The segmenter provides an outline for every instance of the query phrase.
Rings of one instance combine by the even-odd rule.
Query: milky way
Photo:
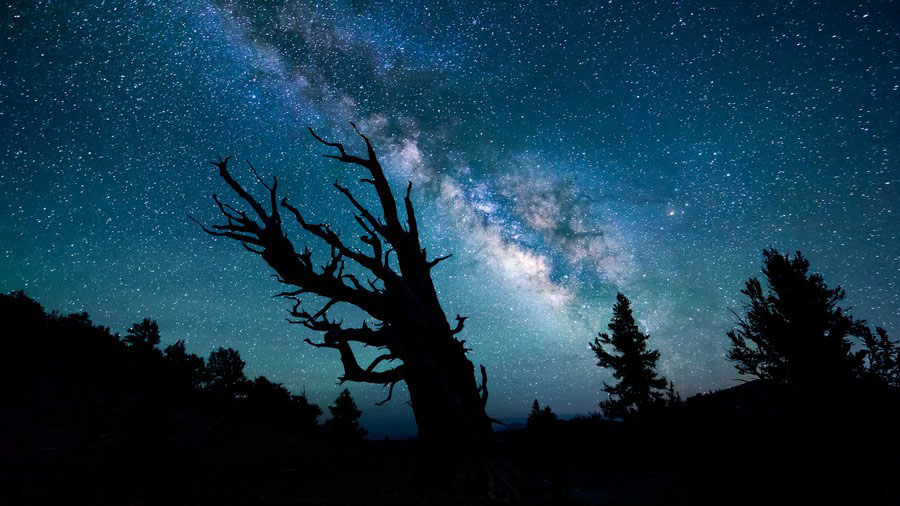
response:
[[[264,374],[324,404],[336,396],[340,364],[332,354],[302,344],[312,333],[285,323],[285,302],[270,297],[281,290],[261,261],[235,244],[204,235],[185,215],[213,223],[218,218],[210,193],[228,193],[207,161],[222,153],[251,161],[263,174],[279,176],[284,193],[315,221],[331,223],[352,241],[352,214],[329,183],[339,179],[364,196],[355,173],[329,162],[304,127],[359,148],[348,119],[372,137],[396,189],[410,179],[429,253],[455,253],[434,272],[445,311],[470,316],[465,334],[473,362],[486,364],[493,385],[489,412],[498,418],[521,416],[536,397],[563,414],[595,411],[607,373],[596,367],[587,343],[606,323],[617,290],[632,298],[638,320],[662,355],[661,370],[685,394],[732,385],[737,373],[722,357],[744,279],[758,273],[763,247],[803,251],[830,284],[843,285],[855,315],[900,334],[900,166],[898,160],[900,109],[900,13],[893,2],[767,2],[765,7],[723,7],[721,2],[645,2],[521,3],[509,8],[488,2],[421,4],[406,2],[220,2],[163,0],[156,2],[21,2],[1,7],[0,140],[0,290],[24,289],[48,308],[90,312],[96,321],[120,331],[143,316],[158,319],[165,342],[186,339],[191,350],[204,355],[217,345],[233,346],[247,359],[249,375]],[[373,434],[409,434],[413,428],[404,393],[382,408],[373,405],[384,394],[377,385],[351,385]],[[250,173],[237,173],[252,188]],[[337,316],[360,318],[350,309]]]

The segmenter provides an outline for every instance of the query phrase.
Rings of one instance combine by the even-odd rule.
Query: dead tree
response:
[[[406,219],[401,221],[395,198],[369,139],[350,123],[368,148],[366,158],[349,154],[341,143],[326,141],[309,129],[315,139],[338,153],[322,155],[365,173],[359,182],[371,185],[381,206],[378,212],[369,211],[344,185],[333,184],[355,210],[355,220],[362,232],[360,239],[366,251],[348,244],[327,224],[312,224],[285,198],[277,200],[278,179],[268,183],[247,163],[256,178],[269,192],[266,206],[236,181],[228,171],[229,157],[212,162],[225,182],[252,211],[242,211],[212,196],[227,223],[203,228],[208,234],[238,240],[247,250],[260,256],[275,271],[278,281],[291,287],[279,295],[293,300],[292,321],[324,335],[319,343],[306,339],[312,346],[337,350],[344,370],[340,380],[386,385],[388,402],[396,384],[405,381],[421,440],[429,446],[428,453],[439,456],[439,466],[452,473],[454,481],[480,485],[499,500],[516,496],[503,460],[496,448],[491,419],[485,412],[488,393],[485,367],[480,367],[481,385],[477,384],[473,365],[466,355],[465,341],[458,338],[467,318],[457,315],[452,326],[438,299],[432,279],[432,270],[450,255],[429,259],[421,243],[409,182],[403,201]],[[308,247],[299,252],[283,230],[282,211],[294,219],[304,232],[320,241],[330,252],[330,260],[318,268]],[[327,315],[338,303],[356,306],[375,321],[351,329]],[[376,347],[384,351],[367,366],[358,364],[353,345]],[[316,309],[306,309],[300,296],[313,293],[326,302]],[[351,263],[366,273],[366,280],[350,272]],[[383,370],[387,363],[399,364]]]

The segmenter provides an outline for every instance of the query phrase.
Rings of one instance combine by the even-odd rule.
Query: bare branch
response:
[[[258,255],[262,255],[264,252],[264,250],[258,250],[250,247],[247,243],[243,242],[241,242],[241,244],[246,250],[250,252]]]
[[[258,238],[246,235],[239,234],[228,231],[224,232],[218,232],[207,227],[191,215],[187,215],[189,219],[190,219],[199,225],[204,232],[213,236],[226,237],[247,243],[258,245],[262,245]]]
[[[412,181],[409,180],[406,195],[404,199],[408,225],[408,234],[416,250],[420,248],[419,244],[418,229],[414,210],[411,198]]]
[[[363,218],[367,221],[372,228],[380,234],[384,235],[385,231],[383,225],[372,215],[370,211],[363,206],[351,193],[347,187],[343,186],[336,182],[332,185],[339,190],[351,203],[360,213]]]
[[[374,370],[377,365],[381,362],[385,360],[392,361],[398,358],[392,354],[382,354],[372,361],[369,366],[365,370],[366,372],[370,372]]]
[[[366,328],[360,329],[345,329],[326,332],[324,342],[316,343],[308,339],[304,341],[317,348],[333,348],[339,351],[344,372],[340,379],[341,383],[349,381],[383,384],[395,383],[405,379],[406,365],[401,365],[386,371],[365,370],[360,367],[349,343],[351,341],[361,341],[358,335],[349,335],[349,331],[377,333],[378,331]]]
[[[394,248],[390,248],[384,252],[384,260],[383,265],[386,270],[390,269],[389,262],[389,258],[391,253],[394,252]]]
[[[325,343],[317,343],[306,337],[303,341],[310,345],[317,348],[335,348],[338,346]]]
[[[351,274],[343,274],[342,277],[344,279],[349,279],[354,287],[356,289],[360,291],[367,291],[359,282],[355,275]],[[374,288],[373,286],[373,291],[375,291]]]
[[[457,324],[454,329],[451,330],[451,335],[455,335],[459,333],[463,330],[465,322],[469,317],[464,317],[458,314],[456,317]]]
[[[245,160],[245,161],[258,181],[259,182],[267,189],[271,191],[272,190],[272,186],[268,185],[259,175],[255,168],[251,163],[249,160]]]
[[[304,229],[322,240],[345,256],[353,260],[362,266],[372,271],[377,273],[382,271],[382,267],[378,259],[366,255],[356,250],[352,250],[345,245],[340,238],[328,225],[318,224],[313,224],[306,222],[297,208],[288,203],[286,198],[282,198],[281,205],[290,211],[294,216],[299,225]]]
[[[227,204],[223,204],[219,199],[217,195],[213,193],[212,198],[220,210],[220,212],[230,220],[236,221],[240,223],[253,223],[244,212],[238,210]]]
[[[444,256],[438,257],[432,260],[427,263],[428,268],[430,269],[434,267],[439,263],[453,256],[453,254],[452,253]]]
[[[281,292],[272,296],[274,298],[276,297],[293,298],[305,292],[302,288],[297,290],[293,291],[287,291]]]
[[[295,304],[289,312],[292,316],[300,319],[296,321],[287,320],[294,324],[300,324],[310,329],[310,330],[327,332],[328,331],[341,330],[341,323],[327,318],[327,311],[339,301],[336,299],[331,299],[318,311],[314,314],[309,313],[300,307],[302,303],[301,299],[290,296],[288,298],[294,300]]]
[[[250,205],[260,218],[265,222],[269,217],[260,203],[252,197],[228,172],[227,165],[231,157],[230,155],[223,159],[209,163],[219,168],[219,173],[223,180],[246,202]]]
[[[356,132],[366,143],[368,160],[348,154],[341,143],[326,141],[320,137],[309,127],[310,132],[316,140],[325,145],[339,149],[340,156],[328,155],[324,156],[346,163],[358,165],[368,169],[372,177],[368,181],[374,186],[382,207],[385,220],[385,237],[396,246],[403,232],[397,213],[396,202],[386,178],[369,139],[361,133],[355,124],[350,122]]]
[[[343,244],[337,235],[326,226],[306,223],[297,209],[283,201],[283,205],[293,213],[303,229],[322,240],[332,248],[331,260],[318,272],[314,267],[311,253],[308,248],[298,253],[282,229],[281,218],[277,210],[277,179],[270,185],[265,184],[254,167],[248,163],[254,175],[269,191],[273,210],[269,212],[231,177],[227,167],[229,157],[212,163],[219,168],[220,175],[238,195],[254,209],[260,218],[260,222],[255,221],[242,212],[214,197],[217,207],[227,220],[227,224],[208,227],[191,217],[208,234],[238,240],[248,250],[260,255],[276,271],[279,282],[300,287],[300,292],[288,292],[296,294],[305,292],[314,293],[327,298],[356,305],[375,318],[383,317],[386,305],[380,294],[361,287],[358,283],[353,286],[345,284],[343,274],[343,256],[356,261],[368,269],[382,270],[380,257],[368,257],[357,250],[352,250]],[[320,326],[325,322],[317,318],[315,325]],[[259,247],[250,249],[250,245]],[[326,329],[335,328],[330,325]]]
[[[280,219],[277,207],[277,192],[278,182],[277,178],[273,176],[273,181],[272,185],[269,185],[260,177],[255,168],[249,161],[245,160],[247,164],[256,178],[270,193],[270,203],[272,215],[272,219],[280,220]]]
[[[370,161],[374,161],[376,159],[374,149],[368,137],[360,132],[357,126],[354,122],[350,121],[349,123],[355,131],[364,141],[367,147],[368,154]]]
[[[392,396],[393,390],[398,381],[394,381],[389,384],[389,389],[388,396],[383,400],[375,403],[375,405],[380,406],[384,405],[392,399]]]
[[[368,166],[368,161],[358,157],[348,154],[341,143],[327,141],[318,136],[312,128],[308,128],[309,131],[316,140],[321,143],[328,146],[337,148],[340,152],[340,156],[326,155],[322,155],[328,158],[333,158],[345,163],[350,163],[366,167]]]

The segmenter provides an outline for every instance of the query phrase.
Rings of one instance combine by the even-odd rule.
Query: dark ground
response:
[[[26,389],[0,395],[0,457],[2,476],[0,504],[124,504],[145,505],[318,504],[488,504],[480,498],[431,489],[423,478],[415,441],[368,441],[347,445],[275,431],[237,419],[211,419],[190,408],[160,413],[120,391],[39,381]],[[774,436],[774,429],[728,419],[727,430],[698,422],[686,430],[687,418],[633,428],[596,420],[569,421],[552,432],[539,435],[523,430],[501,432],[499,437],[516,470],[524,504],[609,504],[622,505],[667,504],[897,504],[897,478],[900,474],[896,446],[877,446],[878,434],[859,434],[864,424],[835,431],[830,423],[793,432],[778,426],[788,436]],[[842,437],[853,444],[837,444]]]

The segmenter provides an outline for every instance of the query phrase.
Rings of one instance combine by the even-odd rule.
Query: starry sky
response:
[[[304,127],[362,150],[347,121],[352,119],[372,138],[395,189],[411,179],[425,244],[433,254],[455,253],[434,272],[445,311],[470,316],[464,334],[474,363],[487,365],[491,385],[490,414],[501,419],[523,416],[535,397],[562,414],[594,412],[609,374],[596,367],[587,343],[607,324],[617,290],[631,297],[639,323],[662,354],[659,368],[684,395],[733,385],[736,372],[723,357],[744,279],[759,272],[763,247],[803,251],[831,285],[843,285],[855,315],[900,334],[900,100],[900,10],[896,2],[731,2],[430,2],[187,0],[59,2],[13,0],[0,7],[0,291],[23,289],[50,309],[90,312],[94,320],[121,332],[143,317],[158,319],[165,343],[186,338],[190,350],[202,355],[219,345],[236,347],[248,363],[248,376],[264,374],[324,406],[337,395],[340,364],[332,351],[312,349],[301,341],[313,332],[285,323],[287,302],[270,297],[281,290],[262,261],[232,241],[206,236],[185,216],[189,213],[210,224],[219,218],[209,194],[227,191],[207,161],[222,153],[249,160],[266,176],[277,175],[284,193],[314,221],[329,222],[353,241],[352,214],[330,183],[341,180],[362,197],[355,173],[327,159]],[[382,408],[373,405],[385,395],[380,386],[349,384],[372,434],[412,435],[415,427],[403,392]],[[250,174],[235,167],[236,176],[261,196]]]

